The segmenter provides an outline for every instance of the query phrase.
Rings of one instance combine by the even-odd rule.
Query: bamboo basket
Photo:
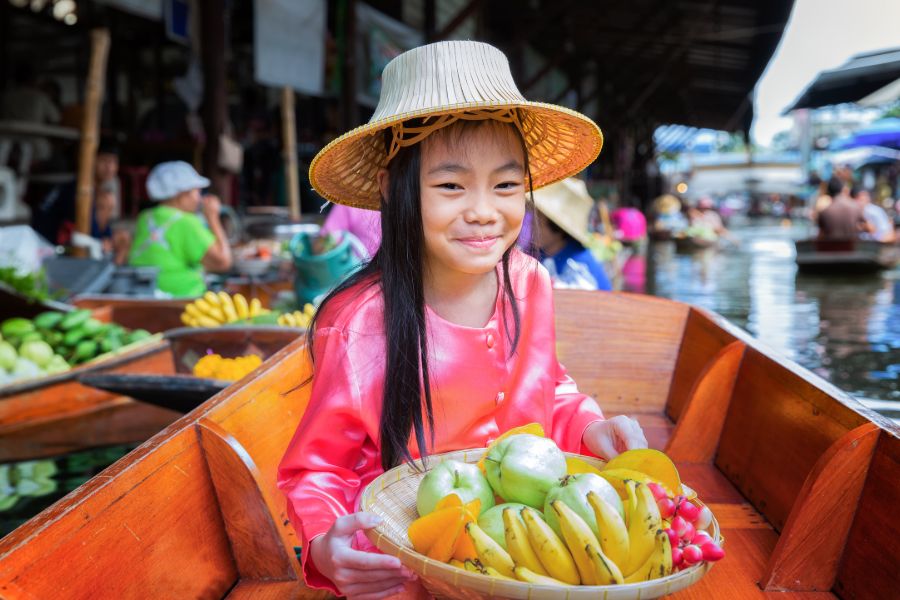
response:
[[[711,563],[703,562],[666,577],[639,583],[605,586],[544,586],[515,581],[507,581],[470,572],[431,559],[413,550],[407,535],[408,526],[418,517],[416,506],[416,495],[419,483],[426,472],[418,472],[407,463],[389,470],[371,482],[362,493],[361,510],[375,513],[383,519],[382,525],[366,531],[367,537],[380,551],[399,558],[402,564],[417,573],[424,587],[435,597],[465,600],[488,598],[567,600],[645,600],[661,597],[688,587],[700,579],[712,567]],[[429,469],[446,460],[457,460],[475,464],[486,450],[481,448],[434,455],[427,460]],[[723,543],[718,523],[714,515],[709,533],[717,543]],[[594,466],[601,467],[603,462],[594,458],[567,453],[568,456],[576,456]]]

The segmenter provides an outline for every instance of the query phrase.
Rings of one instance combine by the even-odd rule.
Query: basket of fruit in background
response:
[[[676,467],[662,452],[646,449],[628,451],[606,463],[597,459],[562,452],[536,423],[508,431],[485,449],[458,451],[429,457],[426,472],[407,464],[391,469],[370,483],[362,494],[361,508],[381,516],[384,522],[365,533],[381,551],[399,558],[434,596],[463,599],[486,598],[604,598],[610,600],[660,597],[684,588],[699,580],[724,553],[718,524],[709,509],[680,480]]]

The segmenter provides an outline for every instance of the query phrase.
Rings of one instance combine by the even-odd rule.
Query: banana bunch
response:
[[[278,324],[282,326],[291,327],[308,328],[316,311],[314,304],[306,303],[302,310],[281,314],[278,318]]]
[[[258,298],[254,298],[248,303],[245,297],[239,293],[232,295],[222,291],[218,292],[207,291],[202,297],[187,305],[181,316],[181,321],[186,325],[193,327],[215,327],[248,319],[271,312],[264,308]]]
[[[558,536],[537,510],[527,507],[520,511],[509,507],[502,512],[506,545],[505,549],[473,522],[465,526],[478,556],[478,561],[467,561],[461,565],[467,570],[505,579],[514,579],[534,584],[567,586],[572,585],[609,585],[639,582],[666,576],[673,572],[672,547],[669,534],[665,532],[656,499],[646,485],[628,480],[625,521],[616,509],[596,493],[590,492],[586,498],[594,511],[601,534],[598,538],[584,519],[561,500],[556,500],[550,505],[558,518],[562,535]]]

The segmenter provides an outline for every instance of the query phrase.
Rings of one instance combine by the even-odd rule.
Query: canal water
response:
[[[793,360],[858,398],[879,412],[893,418],[900,418],[900,269],[873,275],[835,277],[798,274],[795,262],[794,240],[809,237],[811,228],[807,222],[796,224],[767,221],[732,226],[733,241],[716,250],[706,250],[692,254],[677,254],[672,242],[652,244],[647,253],[644,292],[689,303],[717,312],[749,332],[778,354]]]

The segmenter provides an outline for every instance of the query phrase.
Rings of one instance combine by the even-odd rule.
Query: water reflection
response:
[[[647,292],[655,295],[691,303],[717,312],[748,331],[776,352],[797,362],[857,397],[897,402],[896,412],[900,410],[900,270],[864,277],[834,277],[799,275],[795,266],[793,240],[807,237],[807,226],[782,226],[778,224],[758,224],[733,228],[736,245],[692,254],[677,254],[672,243],[651,244],[647,260]],[[900,417],[895,411],[882,409],[887,414]]]

